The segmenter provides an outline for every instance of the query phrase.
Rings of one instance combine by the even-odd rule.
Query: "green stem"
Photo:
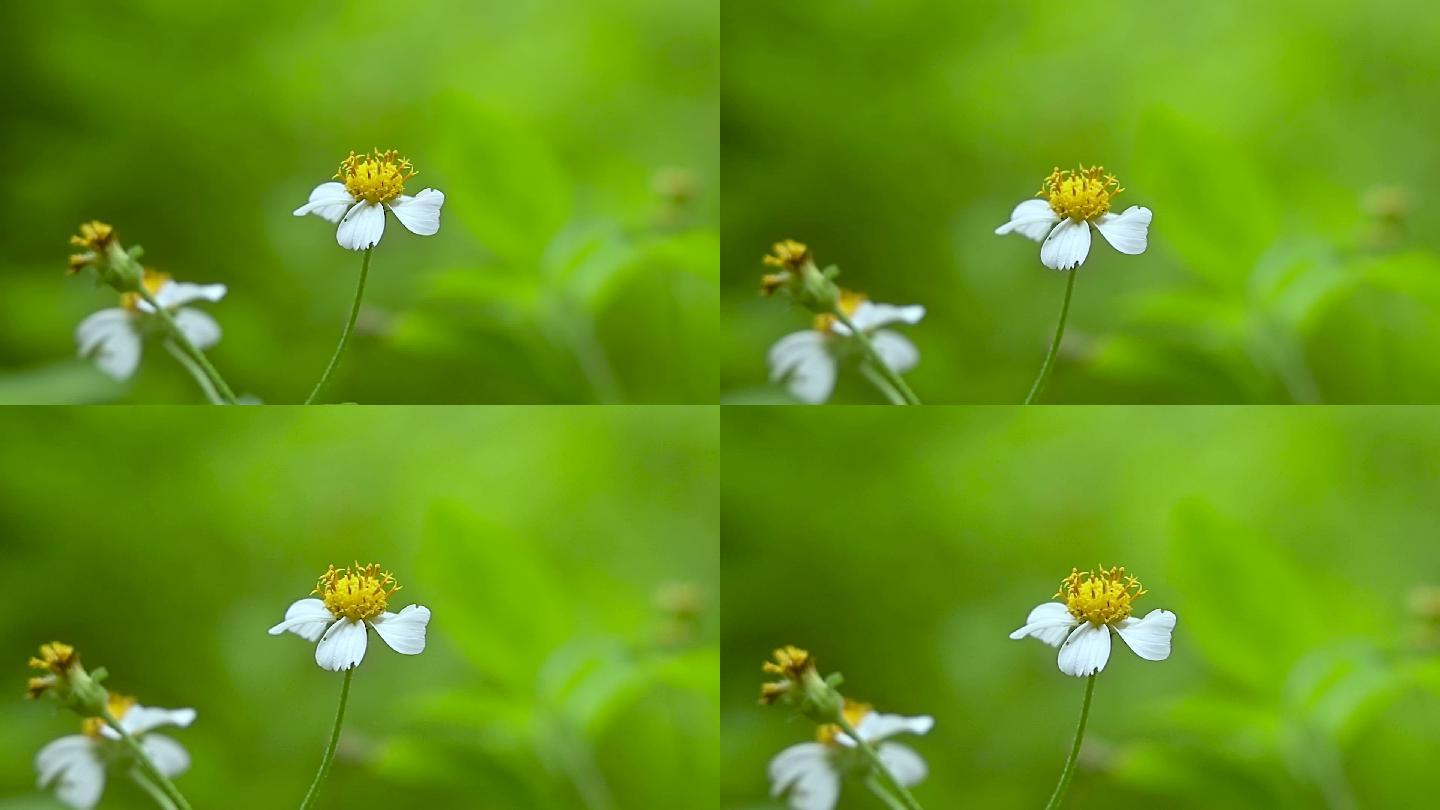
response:
[[[855,338],[883,378],[896,390],[908,405],[921,405],[920,401],[898,373],[888,366],[877,351],[867,335],[856,327],[837,302],[833,309],[834,316],[850,330],[851,335]]]
[[[180,348],[172,340],[165,340],[163,346],[177,361],[181,366],[187,370],[205,395],[210,404],[219,405],[224,403],[203,370]]]
[[[1092,699],[1096,678],[1096,674],[1091,674],[1088,679],[1080,717],[1071,751],[1063,770],[1059,783],[1046,806],[1046,810],[1054,810],[1059,807],[1070,782],[1073,778],[1076,765],[1084,734]]]
[[[330,361],[316,385],[304,404],[308,405],[314,403],[337,367],[345,350],[359,313],[365,287],[373,247],[365,250],[353,304],[338,345]]]
[[[327,776],[332,765],[337,747],[346,707],[352,678],[355,671],[353,667],[345,672],[339,704],[334,725],[330,739],[322,758],[322,762],[313,782],[310,787],[300,806],[300,810],[305,810],[312,807],[318,798],[321,786]]]
[[[859,734],[843,713],[838,713],[837,723],[846,734],[855,742],[857,747],[870,763],[874,771],[898,800],[903,810],[924,810],[908,790],[889,770],[880,758],[878,752],[865,740]]]
[[[873,774],[866,778],[865,782],[870,791],[875,795],[891,810],[906,810],[905,806],[881,784]]]
[[[860,367],[861,372],[886,398],[891,405],[903,405],[907,404],[899,392],[895,390],[885,378],[868,363],[863,363]]]
[[[119,735],[123,744],[129,749],[141,770],[178,810],[191,810],[190,805],[174,784],[156,766],[133,735],[120,724],[107,708],[101,717],[109,727]]]
[[[1069,271],[1062,307],[1054,336],[1050,347],[1038,376],[1025,400],[1025,404],[1034,404],[1043,389],[1052,369],[1053,364],[1058,352],[1063,336],[1078,268]]]
[[[181,330],[170,312],[159,304],[151,293],[141,285],[138,290],[141,297],[153,308],[156,315],[163,321],[176,345],[192,359],[208,379],[225,404],[237,404],[236,398],[230,388],[205,356],[188,338]]]
[[[162,810],[175,810],[175,805],[163,791],[146,777],[138,767],[130,770],[129,774],[132,780],[150,796]]]

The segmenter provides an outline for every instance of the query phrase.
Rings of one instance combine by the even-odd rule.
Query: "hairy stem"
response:
[[[346,708],[352,678],[355,671],[353,667],[345,671],[337,714],[331,735],[323,756],[319,770],[300,806],[300,810],[306,810],[312,807],[317,799],[323,782],[327,777],[334,760]]]
[[[1062,341],[1078,268],[1069,271],[1063,302],[1053,339],[1040,371],[1025,400],[1025,404],[1034,404],[1043,390],[1049,376]]]
[[[338,345],[324,372],[304,404],[313,404],[329,381],[339,364],[347,346],[360,310],[373,248],[372,246],[364,251],[360,273],[353,303]]]
[[[1074,775],[1076,765],[1083,738],[1097,675],[1093,674],[1088,677],[1081,713],[1072,748],[1061,775],[1059,783],[1046,806],[1046,810],[1054,810],[1059,807]]]

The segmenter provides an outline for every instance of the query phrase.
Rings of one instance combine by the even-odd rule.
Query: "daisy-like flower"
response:
[[[1009,221],[995,230],[998,235],[1016,232],[1042,244],[1041,261],[1047,267],[1059,270],[1074,269],[1085,261],[1091,246],[1091,224],[1119,252],[1131,255],[1141,254],[1146,250],[1148,229],[1152,219],[1151,209],[1133,205],[1118,215],[1110,213],[1111,199],[1123,191],[1117,179],[1098,166],[1086,169],[1083,165],[1076,171],[1054,169],[1035,199],[1025,201],[1016,206]]]
[[[437,233],[440,225],[440,211],[445,198],[443,193],[432,188],[425,188],[414,196],[404,195],[405,183],[417,174],[408,159],[400,158],[395,150],[383,151],[376,149],[369,155],[351,153],[341,164],[334,180],[320,184],[311,192],[308,202],[293,212],[297,217],[312,213],[338,225],[337,240],[341,247],[353,250],[364,250],[377,245],[383,235],[385,224],[384,210],[387,206],[405,228],[418,235],[427,236]]]
[[[368,640],[367,623],[395,652],[414,656],[424,651],[426,629],[431,616],[429,608],[412,604],[397,613],[387,612],[389,601],[400,588],[390,572],[382,572],[378,563],[362,567],[358,563],[352,568],[337,569],[332,566],[320,577],[313,593],[318,596],[295,601],[286,612],[285,620],[268,630],[271,635],[292,632],[311,642],[317,642],[316,663],[329,671],[344,671],[358,666],[365,654]]]
[[[768,768],[772,795],[777,797],[787,794],[790,807],[796,810],[832,810],[837,802],[843,777],[848,773],[862,772],[868,765],[856,749],[856,742],[835,723],[819,727],[816,742],[802,743],[786,748],[771,760]],[[913,749],[888,739],[901,733],[926,734],[934,725],[933,717],[925,716],[909,717],[874,712],[871,706],[846,699],[843,710],[845,718],[863,740],[874,747],[885,768],[906,788],[922,782],[929,772],[925,762]]]
[[[1031,611],[1024,626],[1010,634],[1011,640],[1031,636],[1059,649],[1058,666],[1067,675],[1085,677],[1102,671],[1109,658],[1112,644],[1110,633],[1112,628],[1135,654],[1145,660],[1158,661],[1168,658],[1176,616],[1171,611],[1156,609],[1137,619],[1132,616],[1133,602],[1147,593],[1136,578],[1127,574],[1124,567],[1106,568],[1102,566],[1091,572],[1073,570],[1062,582],[1054,598],[1064,601],[1042,603]]]
[[[836,380],[838,359],[852,336],[850,329],[833,315],[822,313],[815,316],[813,328],[784,336],[772,346],[768,353],[771,382],[783,382],[791,394],[801,401],[811,404],[823,403],[830,396]],[[918,365],[919,353],[914,344],[902,335],[882,327],[895,323],[916,324],[924,317],[925,309],[921,305],[899,306],[869,302],[864,294],[841,289],[838,303],[856,328],[864,332],[884,362],[897,374],[906,372]]]
[[[39,788],[54,787],[59,800],[70,807],[85,810],[96,806],[104,790],[108,765],[129,760],[133,757],[120,741],[120,735],[96,716],[83,720],[81,734],[62,737],[45,746],[35,759]],[[111,693],[108,700],[108,709],[122,728],[137,740],[146,755],[160,772],[168,778],[177,777],[189,768],[190,758],[185,749],[171,737],[151,732],[164,726],[187,727],[196,719],[196,712],[190,708],[170,710],[139,705],[131,698]]]
[[[133,375],[140,362],[145,335],[160,326],[154,308],[135,291],[121,294],[121,306],[102,310],[87,317],[77,326],[76,335],[79,356],[93,358],[99,370],[117,380],[124,381]],[[204,350],[218,343],[221,337],[221,328],[210,315],[184,305],[198,301],[219,302],[227,292],[224,284],[204,285],[173,281],[169,275],[146,268],[141,282],[158,304],[169,312],[182,333],[197,349]]]

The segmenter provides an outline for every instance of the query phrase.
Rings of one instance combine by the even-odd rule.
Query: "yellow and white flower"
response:
[[[771,382],[783,382],[789,392],[798,399],[809,404],[819,404],[827,400],[833,390],[837,374],[838,354],[851,336],[851,330],[831,314],[815,315],[813,328],[784,336],[771,347],[767,355]],[[905,373],[919,363],[919,351],[912,342],[899,333],[881,328],[894,323],[916,324],[924,317],[925,309],[919,305],[900,306],[870,302],[864,294],[842,289],[838,304],[857,329],[865,333],[884,362],[897,373]]]
[[[789,806],[795,810],[832,810],[837,803],[843,775],[868,766],[856,750],[856,742],[835,723],[819,727],[817,741],[789,746],[772,759],[768,767],[772,797],[787,795]],[[909,717],[874,712],[871,706],[846,699],[843,711],[846,719],[864,741],[873,747],[888,771],[907,788],[924,780],[928,773],[927,765],[918,753],[904,745],[889,741],[891,737],[903,733],[923,735],[933,729],[934,719],[928,716]]]
[[[1148,228],[1153,218],[1150,209],[1134,205],[1119,214],[1109,213],[1112,199],[1124,190],[1114,176],[1106,173],[1103,167],[1081,168],[1075,171],[1055,169],[1044,181],[1037,199],[1026,200],[1015,207],[1009,221],[994,231],[998,235],[1016,232],[1042,244],[1041,261],[1046,267],[1059,270],[1074,269],[1084,262],[1090,250],[1092,224],[1118,252],[1136,256],[1146,251]]]
[[[443,192],[427,187],[414,196],[404,195],[405,183],[417,174],[408,159],[400,158],[395,150],[382,152],[377,149],[370,154],[357,155],[353,152],[342,162],[334,180],[320,184],[311,192],[308,202],[295,210],[293,215],[300,216],[312,213],[338,225],[337,240],[341,247],[352,250],[365,250],[379,243],[384,231],[385,221],[384,208],[388,208],[405,228],[418,235],[427,236],[437,234],[440,224],[440,211],[445,199]]]
[[[155,309],[136,292],[121,294],[121,306],[102,310],[87,317],[77,326],[76,335],[79,356],[93,358],[99,370],[117,380],[127,380],[133,375],[140,361],[145,336],[155,323]],[[198,349],[204,350],[218,343],[222,334],[219,324],[205,312],[184,306],[197,301],[219,302],[227,292],[224,284],[204,285],[173,281],[170,275],[145,268],[142,282],[155,301],[171,314],[181,332]]]
[[[296,601],[287,609],[284,621],[269,629],[271,635],[292,632],[311,642],[317,642],[316,663],[329,671],[344,671],[358,666],[365,654],[368,641],[367,624],[396,652],[407,655],[423,653],[431,612],[427,607],[411,604],[397,613],[388,612],[388,602],[400,588],[390,572],[382,572],[378,563],[360,567],[358,563],[352,568],[330,569],[320,577],[313,593],[319,596]]]
[[[131,757],[120,741],[120,735],[97,717],[84,719],[81,734],[62,737],[45,746],[35,759],[39,788],[54,787],[60,801],[70,807],[85,810],[95,807],[104,792],[108,764]],[[190,758],[185,749],[171,737],[151,732],[164,726],[187,727],[196,719],[196,711],[190,708],[170,710],[139,705],[131,698],[111,693],[108,708],[121,727],[137,739],[142,749],[160,772],[168,778],[177,777],[189,768]]]
[[[1171,611],[1156,609],[1137,619],[1132,616],[1133,602],[1147,593],[1135,577],[1127,575],[1124,567],[1106,568],[1100,565],[1095,572],[1074,571],[1063,581],[1055,597],[1064,601],[1043,603],[1031,611],[1024,626],[1009,635],[1012,640],[1030,636],[1059,649],[1058,666],[1067,675],[1085,677],[1102,671],[1110,657],[1112,628],[1136,655],[1145,660],[1160,661],[1169,657],[1176,616]]]

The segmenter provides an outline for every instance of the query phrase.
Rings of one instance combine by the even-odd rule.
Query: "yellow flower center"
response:
[[[118,721],[136,704],[136,700],[132,697],[125,696],[110,692],[107,699],[107,706],[111,715]],[[83,734],[93,738],[100,738],[101,730],[106,724],[102,718],[96,717],[89,717],[84,719],[82,726]]]
[[[314,593],[322,598],[327,609],[335,618],[344,617],[354,621],[373,619],[386,611],[389,598],[401,588],[389,572],[382,572],[378,563],[362,567],[357,562],[354,567],[337,569],[333,566],[319,578]]]
[[[873,706],[845,698],[842,712],[847,722],[853,728],[858,728],[862,719],[873,711]],[[839,744],[836,739],[843,729],[839,724],[826,724],[819,727],[817,731],[817,740],[827,746],[835,747]]]
[[[1109,212],[1112,198],[1124,190],[1114,176],[1106,173],[1102,166],[1086,168],[1081,165],[1076,171],[1061,170],[1057,167],[1053,169],[1051,175],[1045,179],[1037,196],[1047,198],[1051,209],[1059,216],[1081,222],[1091,221]]]
[[[352,197],[372,203],[388,203],[403,194],[406,181],[417,174],[408,159],[397,158],[398,152],[393,150],[382,152],[376,148],[371,154],[356,155],[353,151],[341,164],[335,178],[342,181]]]
[[[172,277],[168,274],[156,271],[151,268],[144,268],[142,278],[142,284],[145,289],[153,298],[163,286],[171,281]],[[138,306],[143,297],[137,292],[127,292],[121,294],[121,307],[131,311],[139,311]]]
[[[1146,593],[1139,581],[1135,577],[1127,575],[1124,567],[1105,568],[1099,565],[1095,571],[1083,572],[1073,569],[1070,575],[1063,580],[1055,596],[1065,601],[1068,610],[1076,619],[1089,622],[1097,626],[1112,624],[1130,616],[1132,612],[1132,603]]]
[[[110,225],[97,220],[79,225],[79,235],[70,237],[70,244],[88,249],[97,253],[103,251],[115,237],[114,228]]]
[[[31,668],[48,671],[56,675],[64,675],[71,666],[79,661],[79,657],[74,647],[70,645],[57,641],[45,644],[39,648],[40,656],[30,658],[28,663]]]
[[[850,290],[841,289],[839,294],[838,305],[841,311],[848,317],[853,317],[861,304],[868,299],[864,293],[855,292]],[[835,315],[830,313],[820,313],[815,316],[814,323],[814,329],[822,333],[828,334],[832,332],[837,319]]]

